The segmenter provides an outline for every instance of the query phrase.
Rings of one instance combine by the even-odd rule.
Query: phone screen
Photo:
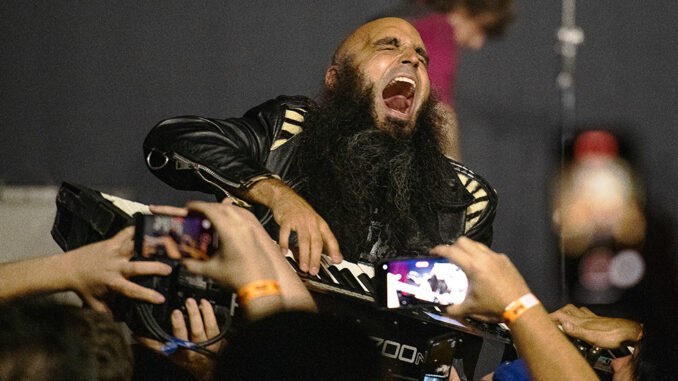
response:
[[[427,349],[425,362],[423,366],[423,381],[449,380],[449,376],[453,369],[459,380],[459,375],[464,375],[463,360],[458,356],[457,349],[461,341],[458,333],[452,331],[452,333],[439,336],[430,340]]]
[[[175,259],[189,258],[200,260],[206,260],[210,258],[218,247],[219,240],[211,222],[203,216],[189,216],[185,217],[161,215],[137,215],[136,250],[137,254],[146,259],[170,258]]]
[[[399,308],[433,304],[446,305],[461,303],[465,298],[468,287],[468,279],[461,269],[444,258],[433,257],[425,258],[394,259],[383,261],[377,267],[377,276],[378,300],[388,308]]]

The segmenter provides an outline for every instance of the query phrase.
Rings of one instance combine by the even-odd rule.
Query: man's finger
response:
[[[157,304],[165,303],[165,299],[163,295],[156,291],[148,288],[143,287],[135,283],[128,280],[125,280],[121,282],[111,286],[116,291],[130,298]]]
[[[171,274],[172,271],[172,267],[166,264],[161,262],[147,261],[136,261],[132,262],[129,262],[124,266],[122,271],[123,275],[127,278],[135,276],[144,275],[160,275],[165,276]]]
[[[459,248],[466,251],[467,253],[472,255],[479,253],[490,253],[492,252],[488,247],[481,243],[472,240],[464,236],[460,236],[456,241],[454,245]]]
[[[309,272],[312,275],[317,275],[319,270],[321,254],[322,254],[323,243],[322,238],[319,231],[315,231],[311,233],[310,247]]]
[[[279,236],[279,245],[282,253],[285,254],[289,248],[289,237],[291,232],[291,228],[289,224],[283,223],[283,224],[280,229]]]
[[[191,338],[192,342],[199,342],[206,341],[207,337],[205,332],[205,328],[203,324],[202,316],[199,309],[196,301],[192,298],[187,298],[185,304],[188,315],[190,328]]]
[[[160,239],[161,243],[165,248],[168,257],[174,259],[181,259],[182,255],[180,251],[177,244],[171,236],[165,236]]]
[[[220,331],[216,317],[213,309],[211,304],[205,299],[200,299],[200,311],[202,315],[202,319],[204,324],[205,331],[208,339],[210,339],[218,335]]]
[[[467,309],[464,303],[460,303],[462,304],[454,304],[447,307],[445,311],[445,314],[454,318],[460,318],[464,317],[466,313],[466,309]]]
[[[184,318],[184,317],[180,310],[176,309],[172,311],[171,318],[171,322],[173,329],[174,336],[179,339],[187,341],[189,340],[188,336],[188,332]]]
[[[162,350],[164,346],[164,344],[156,340],[145,337],[140,337],[138,336],[134,339],[150,349],[158,353],[165,354]]]
[[[190,272],[197,274],[201,274],[210,276],[210,266],[210,262],[201,261],[192,259],[183,259],[182,262],[183,266]]]
[[[333,262],[337,264],[343,262],[343,255],[341,254],[338,242],[327,224],[323,223],[320,227],[320,230],[326,253],[333,261]]]
[[[430,250],[430,254],[441,256],[447,258],[450,262],[455,264],[464,271],[468,269],[472,262],[471,258],[467,252],[453,245],[439,245]]]
[[[161,205],[149,205],[150,211],[154,214],[181,216],[185,216],[188,214],[188,210],[185,208],[173,206]]]
[[[113,316],[112,312],[108,306],[104,303],[96,298],[90,295],[83,295],[83,301],[92,309],[96,311],[104,314],[112,318]]]
[[[309,271],[310,260],[309,255],[310,245],[308,233],[305,231],[301,231],[297,230],[298,245],[299,253],[299,266],[302,271],[307,272]]]
[[[134,230],[135,230],[134,226],[128,226],[118,232],[112,239],[115,240],[119,240],[120,242],[124,241],[133,240],[134,234]]]
[[[118,239],[120,239],[119,244],[120,244],[119,253],[123,255],[127,258],[131,258],[133,256],[134,242],[133,238],[134,234],[134,227],[131,226],[124,229],[118,234],[123,233]]]

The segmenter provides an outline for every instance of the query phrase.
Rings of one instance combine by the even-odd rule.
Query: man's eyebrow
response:
[[[374,46],[389,46],[400,47],[401,44],[399,39],[395,37],[384,37],[374,42]],[[422,56],[426,64],[430,63],[429,62],[429,56],[426,51],[423,47],[420,46],[415,48],[415,52],[421,56]]]
[[[430,60],[426,50],[422,47],[416,47],[415,49],[416,53],[420,55],[424,58],[425,64],[427,64],[428,66],[429,60]]]
[[[374,45],[378,46],[381,45],[391,45],[397,47],[401,46],[400,45],[400,41],[398,38],[394,37],[384,37],[374,43]]]

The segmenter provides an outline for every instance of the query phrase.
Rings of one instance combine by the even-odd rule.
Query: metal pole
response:
[[[560,92],[560,147],[561,151],[560,162],[560,169],[561,177],[564,173],[565,167],[564,151],[566,143],[573,137],[576,120],[575,74],[577,47],[584,42],[584,32],[575,24],[576,6],[576,0],[562,0],[562,9],[561,26],[558,31],[558,50],[561,57],[561,68],[556,80],[556,84]],[[568,303],[568,293],[565,275],[565,256],[564,243],[562,237],[562,224],[559,238],[560,260],[560,278],[561,304]]]

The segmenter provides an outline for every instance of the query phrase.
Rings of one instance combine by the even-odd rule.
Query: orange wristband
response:
[[[519,318],[518,317],[531,308],[541,303],[532,293],[528,293],[515,300],[508,305],[505,309],[502,316],[502,322],[506,324],[512,323]]]
[[[258,280],[241,287],[238,291],[239,304],[243,306],[251,300],[259,297],[268,295],[281,294],[281,291],[278,283],[274,280]]]

